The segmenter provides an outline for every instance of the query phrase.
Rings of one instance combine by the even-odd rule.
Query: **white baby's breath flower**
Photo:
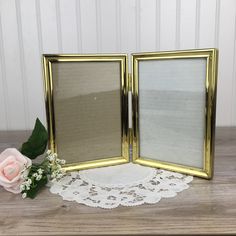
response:
[[[24,200],[27,196],[27,194],[25,193],[24,194],[23,192],[22,197]]]
[[[32,180],[30,179],[27,180],[28,185],[31,185],[32,184]]]
[[[56,160],[55,159],[53,155],[49,155],[47,158],[48,160],[52,162],[52,161]]]
[[[53,157],[56,158],[57,158],[57,153],[53,153]]]
[[[23,179],[27,179],[29,171],[29,168],[24,168],[21,172],[21,178]]]
[[[28,185],[26,185],[26,190],[30,190],[30,186]]]
[[[52,172],[50,177],[52,178],[50,179],[56,179],[57,180],[63,177],[65,173],[65,172],[62,168],[61,170],[57,169]]]
[[[36,178],[37,182],[38,181],[42,178],[42,175],[38,175]]]
[[[66,162],[64,159],[61,159],[60,162],[63,166]]]
[[[54,153],[47,157],[47,158],[49,161],[48,165],[49,169],[48,178],[49,178],[51,182],[53,182],[61,178],[65,175],[65,171],[62,167],[61,165],[63,165],[67,162],[65,160],[57,158],[57,154],[55,153]]]
[[[49,155],[53,152],[51,150],[47,150],[46,154]]]
[[[38,173],[32,173],[34,174],[31,176],[36,177],[38,176]]]
[[[26,173],[22,173],[21,176],[22,179],[26,179],[28,176],[28,174]]]
[[[60,164],[57,164],[56,167],[57,170],[60,171],[61,171],[62,168]]]
[[[56,178],[56,175],[58,175],[54,172],[51,173],[51,177],[52,179]]]
[[[23,191],[25,190],[25,185],[23,184],[20,185],[20,190]]]
[[[42,175],[44,171],[44,170],[40,168],[37,170],[40,175]]]

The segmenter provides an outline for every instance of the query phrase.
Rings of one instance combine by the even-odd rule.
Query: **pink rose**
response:
[[[6,190],[16,194],[21,192],[20,187],[20,186],[24,180],[22,176],[22,173],[24,170],[32,165],[32,163],[30,159],[20,153],[17,149],[13,148],[8,148],[0,154],[0,186],[3,186]]]

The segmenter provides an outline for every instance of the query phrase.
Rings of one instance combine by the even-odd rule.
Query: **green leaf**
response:
[[[35,159],[38,156],[44,153],[47,146],[48,139],[48,135],[47,131],[43,125],[37,117],[36,122],[33,131],[27,142],[23,143],[23,144],[20,150],[22,154],[26,156],[31,159]]]
[[[35,185],[30,187],[32,188],[31,189],[27,191],[27,197],[31,198],[31,199],[35,198],[40,189],[44,187],[47,184],[48,180],[46,174],[43,174],[41,179],[39,181],[35,182]]]

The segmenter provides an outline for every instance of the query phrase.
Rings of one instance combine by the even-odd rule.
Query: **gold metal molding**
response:
[[[212,179],[213,175],[214,144],[215,128],[216,97],[217,77],[217,69],[218,53],[217,49],[200,49],[198,50],[172,51],[163,52],[143,53],[132,54],[132,75],[133,79],[132,88],[132,107],[133,115],[132,119],[133,123],[132,136],[132,146],[133,150],[132,159],[134,163],[165,169],[172,171],[179,172],[196,176],[208,179]],[[168,162],[160,161],[153,160],[145,157],[141,157],[139,154],[140,137],[139,136],[139,113],[138,109],[139,99],[139,90],[138,86],[139,76],[138,67],[139,61],[151,60],[174,59],[179,58],[185,59],[188,58],[206,58],[207,62],[207,68],[205,84],[206,97],[205,108],[205,127],[204,150],[204,165],[202,169],[189,166],[180,165]]]
[[[213,173],[214,145],[215,127],[216,99],[217,77],[217,71],[218,53],[217,49],[201,49],[197,50],[171,51],[163,52],[141,53],[132,54],[132,73],[128,74],[128,58],[126,54],[103,54],[77,55],[73,54],[61,55],[43,55],[42,62],[43,60],[45,99],[49,137],[49,147],[53,152],[57,152],[57,147],[55,127],[55,117],[53,99],[53,86],[52,63],[57,62],[85,62],[116,61],[120,62],[121,76],[121,118],[122,126],[121,144],[122,156],[106,158],[98,160],[67,164],[63,168],[67,171],[71,171],[99,167],[121,164],[129,162],[129,149],[132,144],[132,157],[131,161],[138,164],[160,168],[192,175],[208,179],[212,179]],[[168,162],[152,160],[146,157],[141,157],[139,154],[140,137],[139,136],[139,113],[138,109],[139,99],[139,86],[138,88],[139,76],[138,68],[139,66],[139,61],[150,60],[175,59],[177,58],[206,58],[207,62],[207,70],[205,84],[206,95],[205,110],[205,128],[204,151],[204,164],[203,168],[197,168],[189,166],[180,165]],[[132,128],[129,128],[128,115],[128,92],[132,91]]]
[[[127,54],[104,54],[100,55],[96,54],[82,55],[69,54],[65,55],[63,54],[57,55],[45,54],[42,59],[43,65],[44,79],[45,101],[46,107],[47,121],[49,136],[49,147],[53,152],[57,152],[57,144],[55,121],[55,117],[53,95],[53,82],[52,67],[52,63],[57,62],[118,62],[120,63],[121,85],[120,91],[121,97],[121,128],[122,126],[121,135],[121,150],[122,156],[106,158],[92,161],[88,161],[79,163],[73,163],[64,165],[63,168],[67,171],[71,171],[99,167],[114,165],[125,163],[129,162],[129,140],[128,113],[128,93],[129,85],[127,69],[128,67],[127,58]]]

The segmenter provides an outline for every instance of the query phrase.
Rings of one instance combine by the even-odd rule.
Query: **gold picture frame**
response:
[[[63,132],[63,128],[60,127],[66,127],[66,119],[70,118],[68,111],[61,115],[66,107],[70,106],[71,102],[63,103],[66,99],[60,97],[70,96],[70,92],[77,96],[83,97],[83,84],[78,85],[77,82],[76,73],[80,73],[80,72],[76,65],[87,65],[86,75],[83,75],[83,81],[81,82],[93,84],[93,91],[98,86],[102,91],[111,89],[106,87],[111,87],[115,84],[117,89],[115,98],[117,111],[121,111],[115,123],[116,128],[121,127],[120,133],[114,136],[117,141],[120,136],[116,149],[118,150],[120,144],[120,154],[113,156],[107,156],[96,158],[95,156],[94,160],[73,162],[67,164],[62,167],[67,171],[71,171],[120,164],[129,162],[129,140],[128,115],[128,76],[127,69],[128,67],[126,54],[80,55],[75,54],[67,55],[55,55],[45,54],[43,57],[44,85],[45,89],[45,98],[49,139],[49,147],[53,152],[57,152],[60,158],[67,159],[64,155],[61,156],[57,144],[67,132]],[[110,126],[108,125],[115,120],[114,116],[108,119],[104,119],[109,117],[109,112],[105,111],[96,110],[95,114],[91,118],[90,126],[97,123],[98,115],[100,118],[100,122],[102,126]],[[89,128],[91,132],[87,135],[84,129],[78,133],[83,140],[87,139],[89,134],[89,138],[96,136],[95,132],[100,132],[102,128],[97,130],[95,126]],[[100,84],[92,83],[95,82],[96,74],[100,74]],[[91,106],[87,103],[81,105],[84,110]],[[113,77],[113,71],[109,68],[115,68],[116,74],[115,80]],[[98,102],[99,98],[98,99],[94,96],[92,99],[93,103]],[[99,71],[98,65],[104,66],[103,70]],[[104,70],[106,73],[106,68],[108,68],[109,73],[103,76]],[[102,146],[103,144],[106,153],[106,141],[103,141]],[[61,82],[66,89],[66,93],[60,85]],[[107,109],[113,108],[111,104],[108,104]],[[109,101],[111,97],[101,100],[103,101]],[[92,110],[86,111],[86,114],[90,115]],[[68,72],[75,73],[69,77]],[[70,80],[71,80],[71,84],[69,88],[67,87]],[[73,89],[80,88],[80,92]],[[98,108],[102,108],[102,104],[99,104]],[[69,110],[70,111],[75,111],[74,107]],[[73,147],[79,146],[76,142]],[[90,64],[92,69],[94,67],[93,71],[90,71]],[[95,148],[99,148],[99,144],[97,144]],[[73,126],[68,128],[72,131]],[[86,142],[87,147],[89,142],[87,140]],[[53,78],[56,76],[61,79]],[[76,82],[76,86],[72,84]],[[83,117],[84,121],[87,117]],[[105,139],[109,141],[109,137]],[[114,84],[111,80],[114,79]],[[119,82],[119,89],[117,87]],[[81,101],[77,99],[76,102]],[[69,143],[71,143],[71,136]],[[120,100],[118,102],[118,96]],[[89,80],[93,81],[90,83]],[[81,126],[85,124],[84,122]]]
[[[172,171],[188,174],[208,179],[211,179],[213,175],[214,143],[215,123],[216,101],[217,71],[218,52],[217,49],[200,49],[198,50],[172,51],[166,52],[142,53],[132,54],[132,109],[133,113],[132,146],[133,151],[132,154],[132,159],[134,163],[153,167],[166,169]],[[140,98],[139,89],[140,76],[148,79],[151,77],[142,72],[140,68],[145,68],[145,62],[153,62],[176,61],[181,62],[181,60],[185,60],[195,61],[192,59],[201,59],[206,61],[205,76],[205,80],[202,91],[205,95],[204,100],[204,107],[201,107],[203,114],[202,120],[204,129],[202,144],[203,153],[202,160],[202,166],[200,167],[192,166],[168,161],[168,159],[158,160],[158,153],[156,153],[157,159],[153,159],[147,156],[143,157],[140,154],[140,129],[139,125],[140,119],[140,110],[139,112],[140,101],[146,97]],[[163,73],[173,77],[175,77],[176,68],[173,63],[173,72],[171,76],[168,68]],[[165,144],[168,149],[169,137]],[[150,134],[154,131],[150,129],[146,131]],[[170,82],[172,78],[169,78],[169,84]],[[169,143],[169,145],[174,145],[173,143]],[[158,73],[163,70],[159,69]],[[142,134],[146,132],[144,128],[143,127],[144,132]],[[160,80],[163,80],[160,75]],[[164,68],[159,66],[158,68]],[[167,77],[166,75],[162,78]],[[158,133],[156,133],[157,137]],[[189,158],[191,158],[190,154]]]

